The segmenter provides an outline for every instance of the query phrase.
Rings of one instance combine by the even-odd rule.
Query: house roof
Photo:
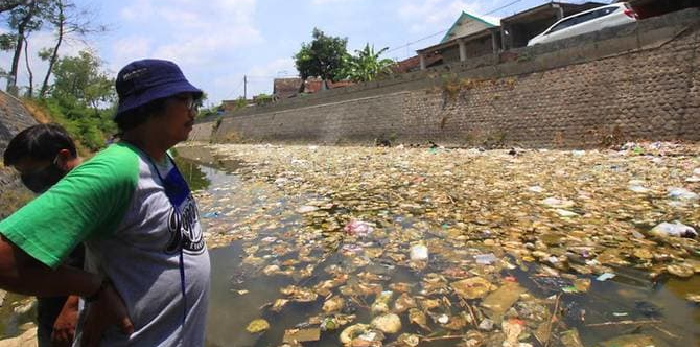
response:
[[[416,55],[405,60],[399,62],[394,65],[391,69],[396,73],[403,73],[412,71],[420,69],[420,59],[418,55]],[[436,64],[441,62],[443,58],[441,54],[432,52],[426,54],[425,59],[425,63],[426,67],[430,67]]]
[[[301,78],[296,77],[294,78],[274,78],[273,89],[273,94],[277,95],[281,97],[285,97],[293,95],[297,93],[300,89],[303,82]]]
[[[479,23],[483,24],[487,27],[494,27],[498,25],[489,22],[482,18],[475,16],[463,11],[459,18],[458,18],[446,32],[440,43],[448,41],[452,39],[450,36],[452,32],[456,27],[461,22],[466,19],[473,20]]]
[[[316,93],[322,90],[322,79],[318,78],[308,78],[306,81],[305,88],[304,92],[309,93]],[[328,80],[327,85],[329,89],[343,88],[356,84],[349,80],[342,80],[333,82],[333,81]]]
[[[475,32],[469,34],[461,37],[454,38],[448,41],[444,42],[418,50],[417,52],[422,53],[430,54],[438,51],[445,48],[453,46],[457,44],[459,40],[463,40],[467,42],[474,40],[481,39],[487,36],[491,35],[492,32],[499,30],[499,27],[490,27],[485,29]]]

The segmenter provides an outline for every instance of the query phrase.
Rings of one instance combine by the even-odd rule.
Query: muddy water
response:
[[[291,217],[283,213],[293,197],[284,197],[279,199],[276,209],[265,213],[272,218],[279,217],[281,227],[260,234],[253,240],[237,240],[211,251],[212,265],[212,289],[207,329],[207,346],[281,346],[284,330],[292,328],[319,314],[324,299],[311,303],[290,303],[278,314],[264,308],[268,304],[282,297],[279,290],[288,285],[310,286],[330,278],[322,269],[334,264],[352,268],[351,259],[337,251],[329,250],[310,278],[295,280],[293,276],[263,276],[259,268],[244,265],[240,260],[247,255],[243,251],[243,244],[264,245],[270,236],[282,238],[301,224],[302,216]],[[584,346],[596,346],[617,336],[629,334],[643,334],[653,337],[654,346],[700,346],[700,307],[684,299],[687,294],[700,293],[700,275],[687,280],[662,278],[652,283],[643,273],[628,269],[616,269],[617,277],[606,281],[599,281],[591,275],[591,287],[587,292],[579,294],[561,294],[562,319],[557,330],[578,329]],[[265,186],[256,181],[254,190],[250,188],[251,183],[241,181],[229,171],[246,163],[220,162],[203,152],[185,154],[196,161],[178,160],[184,175],[189,177],[193,186],[209,193],[215,202],[222,189],[229,189],[225,197],[239,204],[263,204],[251,195],[268,193],[277,190],[272,184]],[[529,263],[524,267],[503,270],[502,276],[516,279],[531,295],[551,302],[568,284],[565,279],[535,277],[538,264]],[[426,269],[418,272],[406,267],[381,264],[364,270],[385,276],[385,285],[398,282],[419,283],[424,274],[441,271],[440,262],[431,262]],[[319,342],[304,343],[304,346],[338,346],[340,330],[323,332]],[[263,333],[251,334],[245,330],[250,321],[263,317],[272,327]],[[359,306],[350,309],[358,316],[354,323],[369,323],[371,316],[367,309]],[[425,342],[420,346],[455,346],[460,340]],[[403,332],[420,333],[418,329],[410,324],[402,314]],[[241,227],[237,222],[247,217],[234,215],[229,217],[232,224]],[[411,225],[410,220],[395,216],[402,224]],[[527,342],[539,347],[536,338],[528,338]],[[388,335],[385,344],[396,339],[396,335]],[[644,324],[627,324],[626,321],[647,322]],[[211,205],[218,210],[227,204]],[[241,192],[231,196],[230,189]],[[285,259],[295,257],[295,253],[286,255]],[[239,290],[248,290],[247,294],[240,295]]]
[[[35,322],[37,313],[36,308],[36,303],[30,298],[8,292],[3,304],[0,308],[0,340],[16,336],[22,333],[24,331],[20,328],[27,323],[31,323]]]

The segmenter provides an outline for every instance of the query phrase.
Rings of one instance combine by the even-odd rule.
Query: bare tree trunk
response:
[[[25,63],[28,74],[28,88],[27,97],[31,98],[33,95],[33,74],[30,65],[28,50],[28,42],[26,36],[24,39],[24,47]]]
[[[16,95],[16,84],[17,80],[19,63],[21,56],[23,48],[23,44],[25,40],[24,36],[26,28],[30,21],[33,15],[35,3],[36,2],[32,1],[29,6],[30,6],[27,11],[27,15],[22,19],[18,26],[18,32],[17,43],[14,54],[12,66],[9,75],[7,89],[9,93]]]
[[[54,65],[58,57],[58,52],[62,44],[64,38],[65,32],[65,24],[66,20],[64,12],[64,4],[63,0],[58,0],[59,14],[58,39],[50,57],[47,71],[43,81],[39,96],[40,98],[44,98],[46,93],[48,89],[48,82]]]

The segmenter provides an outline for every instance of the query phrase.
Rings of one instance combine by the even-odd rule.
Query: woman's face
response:
[[[194,118],[197,112],[197,105],[191,93],[182,93],[169,98],[166,102],[163,114],[153,117],[153,121],[157,123],[156,129],[169,141],[175,144],[187,140],[188,136],[192,129]]]

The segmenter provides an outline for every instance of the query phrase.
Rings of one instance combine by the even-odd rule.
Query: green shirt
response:
[[[138,155],[126,145],[116,144],[98,153],[95,157],[72,170],[65,178],[23,208],[0,222],[0,232],[17,246],[34,258],[53,268],[57,266],[66,258],[79,242],[91,238],[111,235],[118,226],[128,207],[136,187],[139,175]]]

